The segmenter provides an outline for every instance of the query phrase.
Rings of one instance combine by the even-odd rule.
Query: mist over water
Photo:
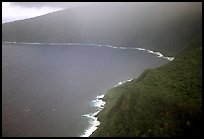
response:
[[[144,51],[134,50],[115,49],[108,47],[100,47],[92,45],[79,45],[75,46],[39,44],[38,45],[26,44],[2,44],[2,130],[3,136],[58,136],[62,137],[71,136],[79,136],[82,134],[89,124],[86,118],[82,117],[82,115],[93,111],[89,104],[97,96],[105,93],[109,89],[113,87],[119,82],[138,77],[146,68],[151,68],[159,66],[170,61],[166,59],[160,58]]]

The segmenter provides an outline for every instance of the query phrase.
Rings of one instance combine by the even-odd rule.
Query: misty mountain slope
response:
[[[109,137],[122,136],[160,136],[164,137],[173,136],[198,136],[202,134],[202,58],[202,42],[199,36],[196,36],[189,44],[188,48],[182,51],[173,61],[158,68],[145,70],[138,79],[133,80],[115,88],[110,89],[105,95],[104,100],[107,102],[104,109],[98,115],[101,124],[97,130],[91,136],[105,136]]]
[[[125,4],[110,4],[68,9],[33,18],[4,24],[2,26],[2,40],[5,41],[28,42],[55,42],[88,43],[108,44],[113,45],[120,46],[124,45],[128,47],[141,47],[161,52],[168,55],[175,55],[185,47],[185,42],[189,41],[193,36],[199,32],[202,27],[201,7],[199,3],[149,3],[145,4],[131,3]]]

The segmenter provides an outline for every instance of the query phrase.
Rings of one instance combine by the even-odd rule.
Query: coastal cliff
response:
[[[138,137],[143,136],[163,136],[167,137],[172,136],[195,136],[201,135],[202,107],[202,44],[201,35],[197,35],[194,39],[189,42],[187,48],[183,50],[180,54],[176,56],[174,60],[158,68],[145,70],[138,78],[111,89],[105,94],[104,101],[106,101],[105,108],[97,115],[101,123],[99,127],[91,136],[115,137],[122,136],[129,137],[134,136]]]

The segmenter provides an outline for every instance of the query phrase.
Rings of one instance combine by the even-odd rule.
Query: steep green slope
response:
[[[188,48],[182,51],[172,62],[155,69],[148,69],[138,78],[115,88],[110,89],[105,95],[104,100],[107,102],[105,107],[98,115],[101,124],[97,130],[91,136],[178,136],[201,135],[202,99],[202,46],[200,36],[196,36],[189,44]]]
[[[107,44],[117,46],[140,47],[154,51],[158,51],[167,56],[174,56],[184,48],[186,42],[194,37],[202,28],[202,3],[114,3],[110,3],[105,5],[89,6],[85,7],[68,9],[33,18],[2,24],[2,41],[29,42],[57,42],[86,43],[90,43]]]

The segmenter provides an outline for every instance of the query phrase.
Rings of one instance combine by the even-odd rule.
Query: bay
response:
[[[170,61],[166,60],[168,59],[159,58],[155,55],[143,51],[128,49],[116,49],[104,46],[86,45],[58,45],[40,44],[36,45],[32,44],[9,44],[2,43],[2,132],[3,136],[14,136],[18,137],[29,136],[63,137],[80,136],[89,125],[88,120],[81,115],[94,111],[92,107],[90,107],[90,102],[97,96],[105,93],[109,89],[113,87],[119,82],[138,77],[145,69],[157,67]]]

